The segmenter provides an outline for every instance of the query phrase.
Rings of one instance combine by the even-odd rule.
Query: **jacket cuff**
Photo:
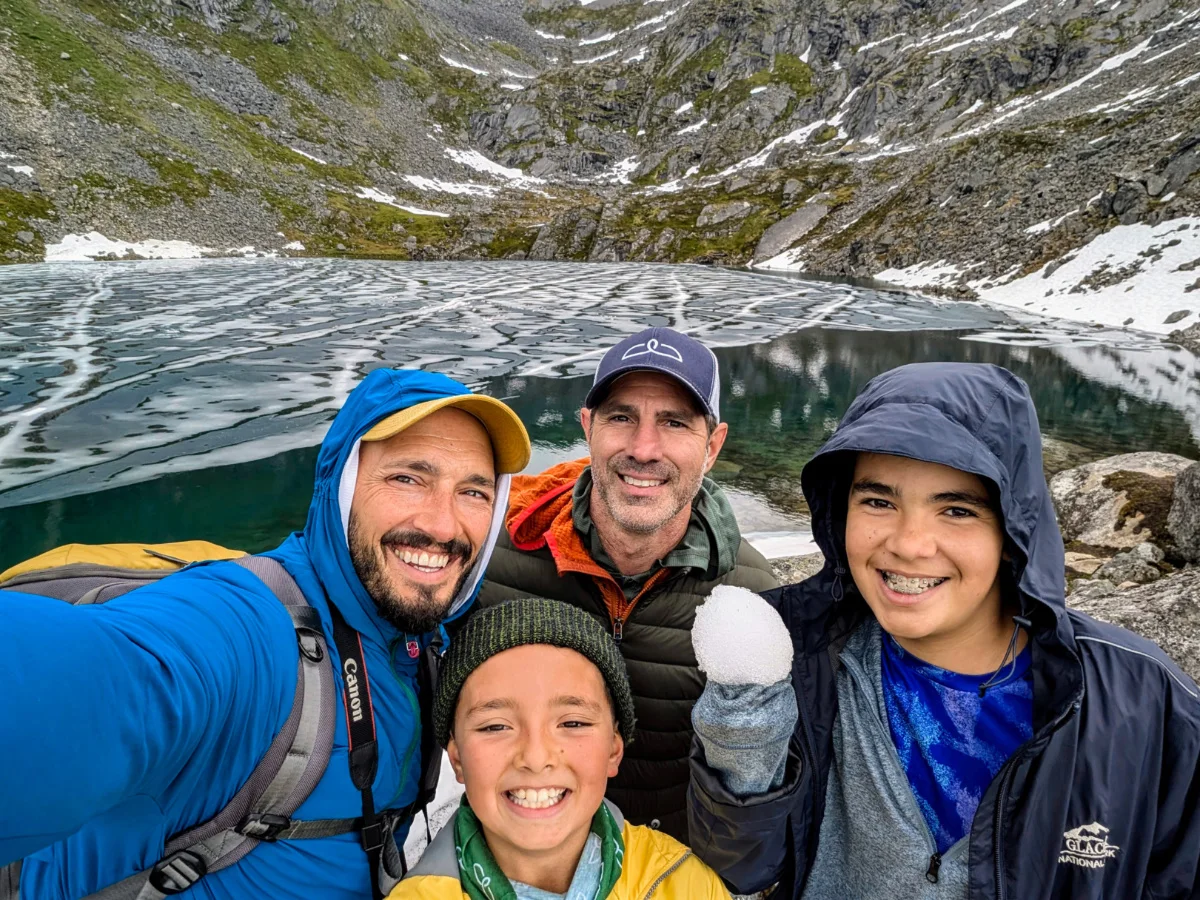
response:
[[[707,765],[699,737],[693,739],[689,760],[690,780],[688,792],[689,841],[696,854],[725,880],[734,894],[752,894],[764,890],[779,881],[785,871],[791,868],[794,841],[789,833],[809,775],[803,765],[798,743],[794,737],[789,743],[783,786],[748,798],[741,798],[724,788],[719,771]]]

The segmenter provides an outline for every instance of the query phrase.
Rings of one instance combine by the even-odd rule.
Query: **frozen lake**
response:
[[[805,525],[797,473],[864,383],[874,374],[905,362],[927,359],[979,360],[1009,366],[1031,384],[1047,434],[1104,452],[1152,448],[1196,455],[1200,413],[1196,358],[1149,336],[1011,316],[1011,311],[847,285],[690,266],[487,262],[421,263],[315,260],[194,261],[20,266],[0,269],[0,567],[62,541],[165,540],[197,536],[252,550],[266,548],[303,522],[317,442],[349,389],[369,370],[380,365],[436,368],[509,402],[523,415],[535,443],[534,468],[584,453],[576,416],[599,355],[620,337],[650,324],[670,324],[718,348],[730,439],[715,474],[731,492],[745,531],[794,541]]]

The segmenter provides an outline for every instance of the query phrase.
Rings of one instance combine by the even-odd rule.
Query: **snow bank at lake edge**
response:
[[[1017,268],[994,278],[970,278],[974,265],[962,265],[946,260],[924,261],[902,269],[887,269],[874,276],[876,280],[912,290],[969,287],[984,303],[1027,311],[1049,317],[1100,325],[1130,328],[1162,335],[1200,321],[1200,216],[1174,218],[1154,226],[1146,224],[1119,225],[1079,248],[1018,279]]]
[[[112,240],[96,230],[84,234],[67,234],[58,242],[45,245],[45,262],[82,262],[130,259],[174,260],[213,257],[259,257],[270,258],[278,256],[279,251],[272,249],[261,250],[251,246],[221,249],[203,246],[186,241],[150,239],[139,241]],[[303,251],[304,247],[299,241],[293,241],[283,246],[283,250]]]

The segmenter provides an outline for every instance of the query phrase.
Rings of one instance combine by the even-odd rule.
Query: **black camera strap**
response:
[[[372,789],[378,766],[378,748],[365,655],[360,635],[348,625],[334,602],[329,603],[335,643],[340,660],[344,703],[348,729],[350,774],[354,785],[362,795],[362,814],[361,841],[368,858],[373,899],[381,900],[380,869],[384,838],[383,820],[375,810]]]

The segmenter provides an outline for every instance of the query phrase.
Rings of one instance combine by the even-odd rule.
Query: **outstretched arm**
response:
[[[291,705],[295,685],[296,643],[288,615],[252,574],[228,563],[190,570],[102,605],[75,607],[57,600],[13,592],[0,592],[0,798],[0,865],[18,859],[71,834],[92,818],[137,795],[147,796],[161,805],[196,759],[211,763],[209,779],[240,769],[266,747]]]
[[[760,596],[737,588],[719,587],[697,613],[692,635],[697,661],[709,680],[692,714],[696,736],[690,760],[689,825],[692,848],[739,893],[754,893],[779,881],[789,862],[789,829],[803,770],[798,752],[791,745],[799,711],[791,681],[793,647],[790,636],[778,613]]]

